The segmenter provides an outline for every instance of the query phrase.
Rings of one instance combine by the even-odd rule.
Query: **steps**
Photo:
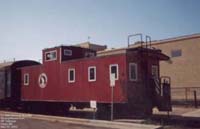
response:
[[[172,111],[171,100],[170,85],[170,78],[168,77],[161,77],[160,79],[154,78],[151,79],[151,87],[154,88],[153,95],[154,99],[153,97],[153,102],[154,106],[156,106],[159,110],[160,111]]]

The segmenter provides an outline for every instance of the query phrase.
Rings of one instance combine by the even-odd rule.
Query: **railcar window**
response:
[[[29,74],[24,74],[24,85],[29,85]]]
[[[72,56],[72,50],[66,49],[64,51],[64,55],[67,56]]]
[[[57,58],[57,51],[55,50],[47,52],[45,54],[45,60],[48,61],[56,60]]]
[[[119,76],[118,78],[119,75],[118,74],[119,69],[118,71],[118,64],[111,64],[110,67],[110,77],[111,75],[111,74],[115,74],[115,80],[118,80]]]
[[[90,66],[92,67],[88,67],[88,81],[92,82],[90,81],[96,81],[96,67],[94,66]]]
[[[75,82],[75,69],[74,68],[72,69],[68,69],[68,82],[71,83]]]
[[[138,71],[137,68],[137,64],[135,63],[129,63],[129,80],[132,81],[137,81],[137,75]]]

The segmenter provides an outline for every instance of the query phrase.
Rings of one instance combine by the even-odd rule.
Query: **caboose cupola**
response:
[[[61,63],[63,61],[72,60],[74,59],[87,58],[96,56],[96,51],[89,49],[76,46],[57,46],[59,47],[48,48],[43,50],[43,64],[50,63],[50,62],[53,63],[53,62],[56,63]]]

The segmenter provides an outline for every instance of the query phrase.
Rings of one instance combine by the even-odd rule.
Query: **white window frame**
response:
[[[69,68],[68,71],[68,82],[70,83],[74,83],[75,82],[75,68]],[[74,80],[70,80],[70,71],[73,71],[74,75],[73,73],[73,78]]]
[[[119,79],[119,65],[117,64],[110,64],[109,67],[109,74],[111,79],[111,73],[112,75],[111,70],[111,68],[115,66],[117,71],[117,77],[114,79],[117,80]]]
[[[96,66],[89,66],[88,69],[88,80],[89,82],[93,82],[96,81]],[[94,79],[90,79],[90,69],[94,69]]]
[[[24,85],[27,86],[29,85],[29,75],[30,74],[26,73],[24,75]],[[27,77],[27,83],[26,80],[26,75]]]
[[[136,63],[131,62],[130,64],[129,62],[129,80],[132,81],[137,81],[138,79],[138,68]],[[131,66],[134,66],[135,68],[135,70],[136,74],[135,72],[136,78],[131,78]]]
[[[45,55],[45,60],[46,62],[49,61],[57,60],[57,50],[51,50],[53,51],[49,51],[45,52],[45,54],[44,57]],[[47,60],[46,54],[48,53],[52,53],[55,52],[56,53],[56,57],[52,59]]]
[[[72,50],[68,49],[64,49],[64,55],[67,56],[72,56]],[[67,53],[68,51],[69,53],[70,54]],[[66,51],[67,51],[67,52],[66,53]]]

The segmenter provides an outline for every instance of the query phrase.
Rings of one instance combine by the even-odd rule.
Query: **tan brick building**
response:
[[[96,51],[101,51],[107,49],[107,46],[105,45],[99,45],[88,42],[86,42],[82,43],[76,45],[84,48],[88,48]]]
[[[194,91],[198,92],[197,93],[197,97],[200,98],[200,34],[192,34],[194,35],[190,35],[178,37],[167,39],[155,41],[152,42],[152,47],[158,48],[162,50],[162,52],[166,54],[170,57],[170,61],[165,62],[161,62],[160,68],[160,72],[161,76],[170,76],[171,78],[172,95],[172,99],[191,100],[195,99],[194,98]]]
[[[161,49],[163,53],[167,54],[171,59],[167,62],[163,62],[161,63],[160,72],[162,76],[166,75],[171,77],[172,81],[172,87],[200,87],[200,34],[193,34],[195,35],[191,35],[173,38],[156,41],[155,40],[152,44],[153,47]]]

